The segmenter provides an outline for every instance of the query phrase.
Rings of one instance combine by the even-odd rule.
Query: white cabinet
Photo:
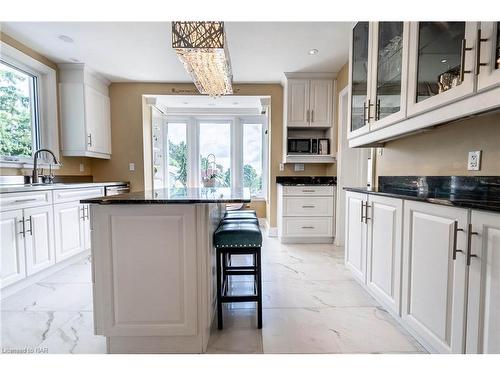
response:
[[[51,205],[24,209],[25,227],[26,271],[28,276],[36,273],[55,264],[54,236],[53,215],[53,207]]]
[[[278,184],[278,235],[282,243],[331,243],[333,239],[334,196],[334,186],[285,186]]]
[[[383,305],[398,316],[400,312],[401,274],[402,242],[402,230],[403,202],[401,199],[370,195],[366,205],[365,221],[367,224],[367,254],[366,279],[367,287]]]
[[[22,210],[14,210],[0,213],[0,224],[1,238],[0,236],[1,248],[0,277],[1,282],[0,286],[3,288],[26,277],[25,256],[23,229],[23,223],[24,219]]]
[[[477,86],[478,91],[483,90],[500,85],[500,22],[481,22],[479,27],[476,41],[478,50],[476,55],[478,60],[476,62]]]
[[[82,204],[81,206],[83,226],[84,247],[85,251],[91,248],[91,232],[90,221],[89,204]]]
[[[287,120],[286,125],[290,127],[300,127],[309,126],[309,98],[310,84],[309,80],[303,79],[291,79],[287,81]]]
[[[467,330],[466,353],[500,353],[500,221],[500,214],[472,210],[471,223],[469,228],[470,244],[467,249],[470,256],[467,319]]]
[[[108,89],[109,82],[96,74],[91,72],[82,64],[60,64],[60,95],[61,117],[62,153],[66,156],[82,156],[109,159],[111,154],[111,137],[110,104]]]
[[[71,202],[56,204],[54,206],[54,218],[56,238],[55,242],[56,246],[56,258],[58,262],[74,255],[84,250],[85,246],[84,231],[84,213],[83,206],[77,201]]]
[[[369,197],[365,194],[357,193],[348,191],[346,194],[346,210],[345,217],[346,223],[345,246],[345,261],[346,265],[357,279],[364,284],[366,281],[366,253],[367,225],[365,221],[365,203]]]
[[[467,244],[466,235],[468,219],[468,210],[406,200],[404,210],[403,275],[402,298],[402,319],[415,334],[436,352],[443,353],[462,353],[464,348],[465,330],[466,276],[466,256],[465,251]]]

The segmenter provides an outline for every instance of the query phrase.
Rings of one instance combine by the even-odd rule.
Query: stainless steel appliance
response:
[[[288,154],[300,153],[301,154],[318,154],[318,139],[300,138],[288,138]]]
[[[127,193],[131,192],[130,191],[130,186],[128,185],[115,185],[111,186],[106,186],[105,189],[105,196],[109,196]]]

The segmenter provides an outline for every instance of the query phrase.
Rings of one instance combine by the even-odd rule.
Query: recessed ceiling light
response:
[[[58,38],[62,41],[69,43],[73,43],[75,41],[72,38],[66,35],[59,35]]]
[[[71,61],[75,63],[79,63],[81,61],[75,58],[70,58],[70,62]]]
[[[319,53],[319,50],[317,49],[313,49],[309,50],[308,54],[311,55],[315,55]]]
[[[446,63],[447,61],[447,59],[443,59],[442,58],[441,63]]]

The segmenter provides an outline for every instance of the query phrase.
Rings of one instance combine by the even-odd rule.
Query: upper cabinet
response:
[[[66,156],[82,156],[109,159],[111,155],[111,137],[110,104],[108,89],[109,82],[88,70],[83,64],[60,64],[60,91],[62,139],[62,154]]]
[[[500,105],[500,41],[499,22],[358,22],[352,30],[349,79],[350,86],[349,131],[349,143],[351,147],[382,145],[385,141],[413,133],[425,128],[459,119],[464,117],[498,109]]]
[[[366,133],[373,129],[383,127],[404,118],[406,114],[407,70],[409,38],[409,23],[405,22],[359,22],[353,29],[352,36],[350,66],[350,126],[349,139]]]

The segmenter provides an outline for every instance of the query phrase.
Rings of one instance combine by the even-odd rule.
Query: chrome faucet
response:
[[[33,154],[34,160],[33,170],[32,175],[32,179],[31,183],[35,183],[38,182],[38,174],[37,167],[38,157],[39,153],[43,152],[47,152],[51,154],[55,165],[60,165],[55,155],[51,150],[47,149],[39,149]]]

